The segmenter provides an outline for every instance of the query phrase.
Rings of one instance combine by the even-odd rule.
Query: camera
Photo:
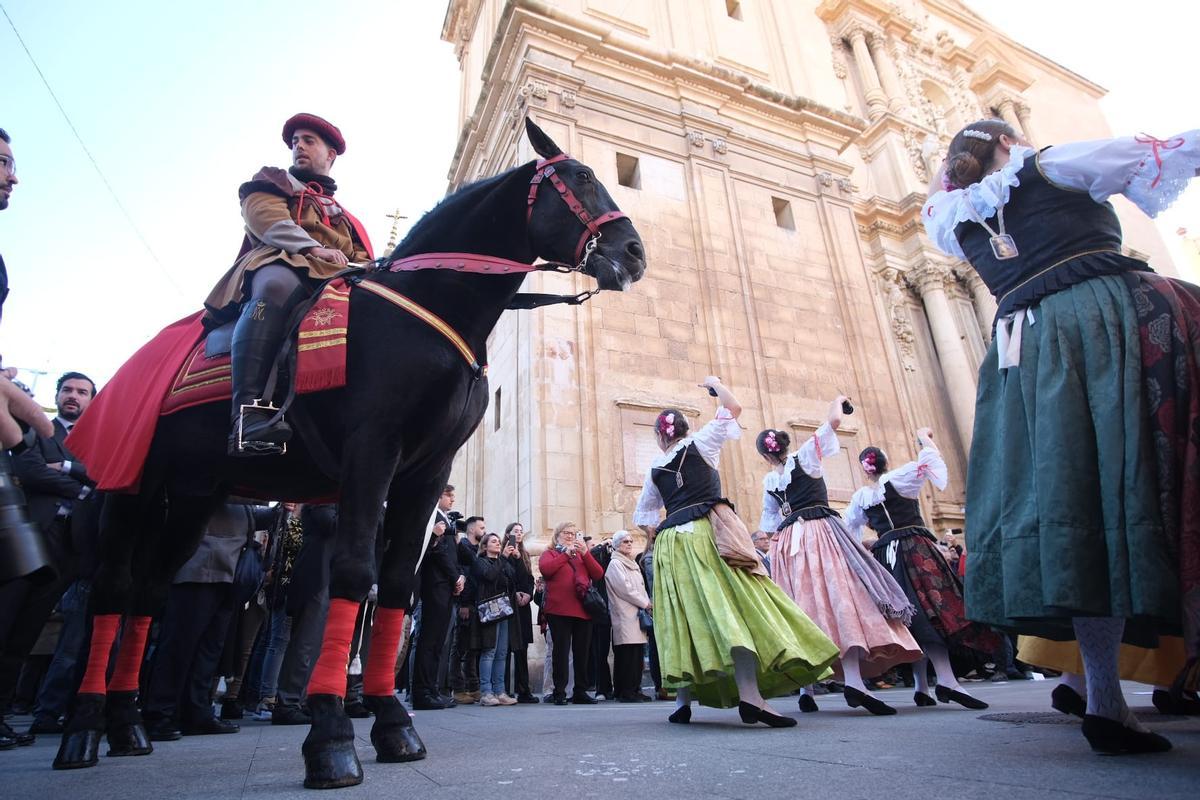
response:
[[[464,516],[460,511],[448,511],[446,515],[452,524],[455,532],[461,533],[465,533],[467,526],[464,520]]]

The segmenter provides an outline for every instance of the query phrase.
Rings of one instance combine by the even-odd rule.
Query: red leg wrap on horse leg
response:
[[[93,616],[93,629],[85,674],[79,688],[79,694],[89,694],[104,695],[106,688],[106,673],[118,627],[122,616],[118,614],[99,614]]]
[[[402,635],[405,610],[379,607],[376,611],[371,630],[371,639],[367,662],[363,675],[363,694],[370,696],[391,696],[395,690],[395,677],[398,652]]]
[[[320,654],[312,672],[307,689],[307,695],[322,694],[345,697],[350,644],[360,603],[348,599],[336,598],[331,600]]]
[[[122,637],[113,674],[108,684],[108,692],[137,692],[139,685],[139,675],[152,618],[148,616],[128,616],[125,621],[122,632]]]

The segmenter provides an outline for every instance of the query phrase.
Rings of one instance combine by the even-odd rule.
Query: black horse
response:
[[[361,281],[401,293],[450,324],[450,336],[363,287],[351,291],[345,389],[298,396],[289,414],[314,422],[322,445],[306,444],[304,427],[285,455],[251,460],[226,456],[227,404],[219,401],[160,418],[137,494],[108,495],[101,518],[101,562],[94,581],[94,614],[147,617],[159,609],[172,576],[196,549],[211,515],[235,490],[269,498],[339,497],[337,532],[331,575],[331,613],[308,699],[314,722],[304,745],[306,786],[325,789],[362,782],[352,726],[342,707],[342,689],[325,689],[316,679],[324,664],[343,679],[348,653],[335,617],[359,605],[375,582],[381,611],[403,609],[411,602],[415,573],[433,509],[450,473],[453,457],[481,421],[489,399],[487,379],[450,340],[456,332],[480,365],[486,364],[486,339],[518,291],[524,274],[471,274],[449,271],[390,272],[386,266],[415,254],[458,252],[529,264],[537,258],[573,264],[585,253],[580,269],[606,289],[622,290],[645,273],[645,255],[639,235],[588,166],[566,157],[543,131],[526,119],[526,134],[543,161],[528,163],[460,189],[423,217],[382,267],[366,274]],[[151,752],[132,693],[115,694],[110,683],[107,695],[82,693],[60,745],[56,769],[94,766],[101,732],[107,729],[111,755],[139,755]],[[365,698],[377,717],[370,735],[380,761],[405,761],[425,757],[424,747],[389,684],[386,694]],[[376,538],[382,512],[386,548],[379,576],[375,574]],[[387,617],[392,630],[381,632],[377,614],[373,630],[394,642],[401,611]],[[382,668],[394,675],[395,650]],[[89,663],[108,660],[94,651]]]

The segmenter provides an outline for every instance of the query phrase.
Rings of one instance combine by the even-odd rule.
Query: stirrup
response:
[[[281,445],[270,442],[254,440],[244,440],[243,435],[244,423],[246,410],[254,410],[275,413],[280,411],[279,407],[268,401],[257,399],[250,403],[240,405],[236,428],[236,451],[240,454],[244,453],[255,455],[284,455],[288,451],[286,442]]]

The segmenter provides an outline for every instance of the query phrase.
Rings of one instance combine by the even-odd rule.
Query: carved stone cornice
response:
[[[822,0],[815,10],[816,15],[829,26],[836,29],[851,18],[857,17],[861,20],[879,21],[885,29],[901,38],[909,36],[917,27],[917,21],[911,17],[896,3],[889,0]]]
[[[910,286],[923,297],[928,293],[934,291],[946,292],[947,284],[954,281],[954,276],[949,267],[929,261],[924,261],[906,271],[905,276]]]
[[[922,230],[921,212],[924,202],[924,194],[913,193],[897,202],[878,196],[856,203],[854,211],[860,233],[867,235],[879,233],[888,234],[891,238],[906,239],[916,231]]]

